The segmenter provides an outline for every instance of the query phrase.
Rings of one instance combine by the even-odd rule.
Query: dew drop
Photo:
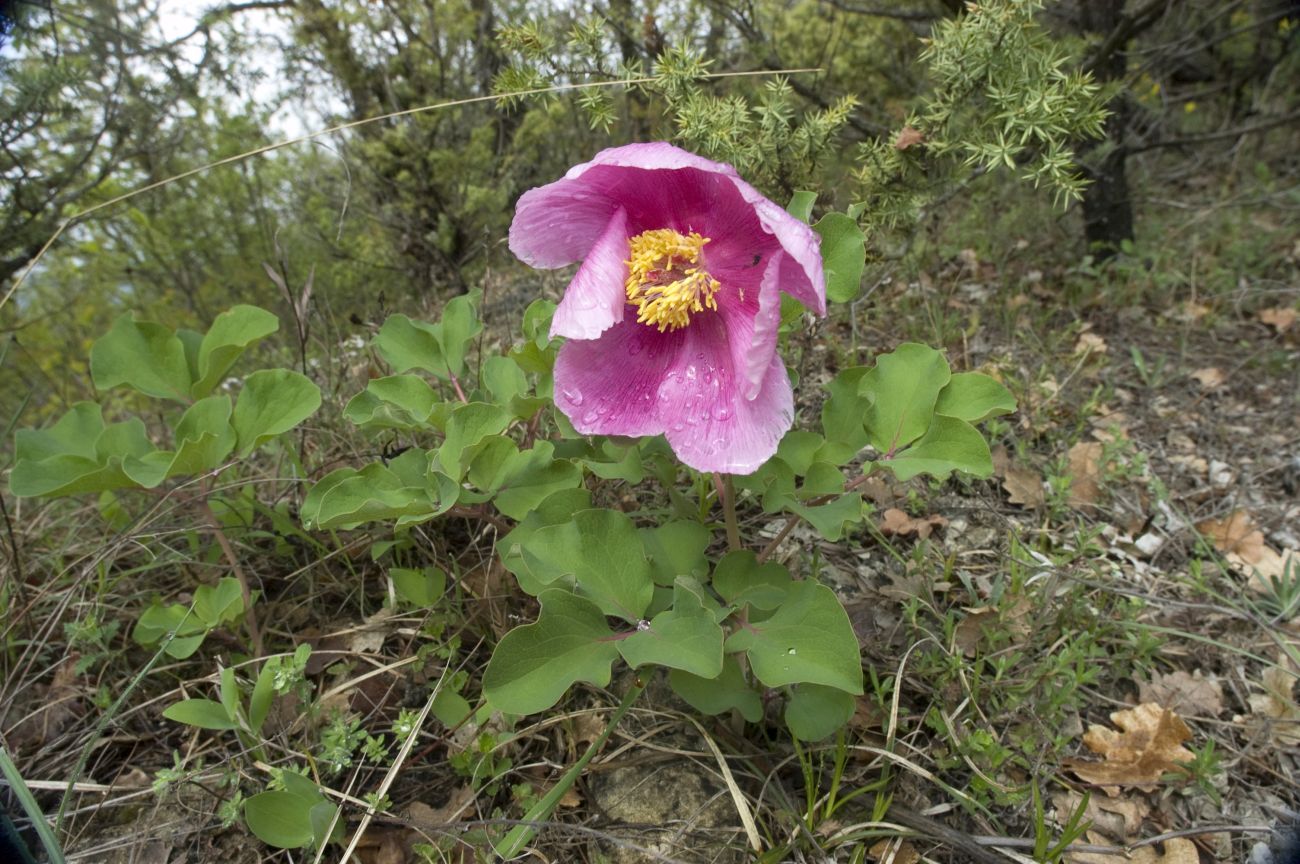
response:
[[[796,648],[792,647],[787,650],[787,655],[792,655],[790,656],[796,655],[797,651],[796,652]]]
[[[683,430],[686,425],[681,422],[677,422],[672,425],[672,430],[678,432]]]
[[[585,424],[589,424],[595,421],[599,415],[598,411],[594,409],[589,409],[582,417],[582,422]]]
[[[730,419],[731,415],[731,410],[727,407],[723,406],[716,408],[713,415],[715,420],[720,421],[726,421]]]
[[[574,406],[580,406],[583,401],[583,395],[577,389],[569,388],[564,388],[561,392],[565,399]]]

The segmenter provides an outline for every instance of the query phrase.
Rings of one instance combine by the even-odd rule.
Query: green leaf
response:
[[[774,456],[752,474],[734,478],[738,488],[753,492],[761,497],[761,505],[765,513],[772,513],[784,510],[794,499],[796,478],[793,470],[780,456]]]
[[[731,635],[726,644],[727,652],[746,651],[755,676],[767,687],[776,687],[803,682],[827,685],[855,695],[862,694],[862,677],[858,643],[847,614],[832,591],[819,583],[807,580],[792,583],[785,600],[768,619],[746,625]]]
[[[865,235],[855,220],[842,213],[828,213],[812,227],[822,237],[821,248],[826,284],[827,298],[835,302],[849,302],[857,297],[865,264]]]
[[[449,687],[442,687],[435,696],[431,709],[436,718],[450,729],[458,727],[472,712],[472,707],[465,698]]]
[[[823,436],[813,432],[801,430],[792,430],[783,437],[778,446],[777,455],[799,476],[805,475],[813,462],[818,451],[825,443]]]
[[[989,376],[979,373],[955,373],[945,388],[940,392],[935,408],[936,414],[960,419],[972,424],[982,422],[993,417],[1013,412],[1016,408],[1016,401],[1007,388]]]
[[[841,496],[823,505],[811,506],[797,503],[789,505],[789,509],[806,519],[818,532],[821,536],[830,541],[838,541],[845,535],[847,526],[855,525],[863,521],[861,494],[857,492]]]
[[[275,694],[274,685],[275,679],[281,667],[281,659],[273,656],[265,661],[255,682],[249,703],[249,723],[254,735],[259,733],[268,715]]]
[[[426,567],[421,569],[393,568],[387,572],[392,581],[397,598],[418,609],[433,607],[446,589],[446,574],[438,567]]]
[[[188,408],[177,423],[174,433],[176,450],[165,476],[196,475],[218,467],[236,445],[236,435],[231,426],[232,409],[229,396],[222,394],[201,399]]]
[[[131,314],[127,313],[116,320],[111,330],[92,345],[90,361],[92,378],[97,389],[106,390],[124,384],[146,395],[188,402],[191,383],[189,368],[183,344],[173,331],[156,323],[134,321]]]
[[[785,709],[784,718],[793,735],[802,741],[817,741],[828,737],[846,724],[853,715],[856,708],[856,700],[854,696],[841,690],[816,684],[804,683],[793,688]]]
[[[563,443],[578,446],[582,461],[593,474],[603,479],[618,479],[632,485],[642,482],[645,476],[645,472],[640,447],[635,443],[625,444],[603,437],[596,437],[589,444],[586,439]]]
[[[380,354],[399,373],[419,368],[429,372],[445,380],[463,375],[465,357],[474,338],[483,329],[474,311],[475,296],[463,295],[448,302],[440,321],[432,324],[413,320],[403,315],[391,315],[382,326],[375,342]]]
[[[711,677],[702,677],[677,669],[670,670],[668,680],[673,690],[692,707],[704,714],[715,715],[735,709],[749,722],[758,722],[763,716],[762,700],[759,693],[746,682],[738,662],[734,656],[729,655],[724,658],[721,674]]]
[[[640,533],[646,554],[650,562],[652,579],[659,585],[673,586],[678,576],[693,576],[701,580],[707,576],[709,566],[705,552],[711,540],[711,532],[700,523],[682,521],[663,524],[652,529],[641,529]]]
[[[590,493],[584,487],[555,492],[542,501],[534,512],[528,514],[520,524],[502,538],[497,547],[504,567],[518,578],[522,590],[534,597],[563,574],[551,574],[545,564],[525,552],[525,547],[540,528],[569,521],[575,512],[591,508]],[[541,578],[534,577],[532,570],[535,566],[540,572]]]
[[[475,307],[478,297],[476,292],[455,297],[446,304],[440,322],[440,337],[445,362],[450,373],[461,377],[464,373],[465,359],[474,339],[482,329],[482,325],[477,316]]]
[[[235,671],[233,667],[222,667],[220,675],[220,701],[229,718],[233,720],[237,720],[240,696],[235,677]]]
[[[473,453],[468,451],[488,436],[500,434],[508,427],[512,419],[510,413],[500,406],[480,402],[462,405],[454,410],[447,422],[444,442],[438,453],[438,461],[445,473],[457,480],[463,477]]]
[[[605,614],[620,617],[634,625],[640,620],[652,598],[654,587],[641,539],[631,519],[619,511],[604,509],[591,509],[577,512],[570,521],[538,529],[524,543],[525,550],[540,564],[549,581],[564,575],[572,575],[581,593],[593,601]],[[530,569],[536,576],[539,570],[530,563]]]
[[[540,441],[530,450],[520,453],[511,439],[490,435],[483,440],[471,462],[468,477],[477,488],[493,495],[495,504],[501,512],[513,519],[522,519],[547,497],[559,490],[579,486],[582,478],[581,469],[570,461],[554,459],[554,445],[548,441]]]
[[[705,678],[713,678],[721,673],[723,657],[723,632],[711,611],[705,608],[698,596],[687,588],[680,585],[674,588],[674,607],[656,615],[644,630],[638,625],[638,632],[617,643],[618,651],[633,669],[650,663],[680,670]]]
[[[913,445],[890,459],[882,459],[878,464],[891,470],[901,482],[923,473],[942,479],[956,470],[982,478],[992,476],[993,466],[989,446],[978,430],[965,421],[936,414],[927,433]]]
[[[483,688],[487,699],[494,708],[505,713],[524,715],[540,712],[553,706],[574,682],[585,681],[600,687],[608,686],[611,675],[611,664],[618,656],[612,632],[606,624],[601,609],[589,601],[563,590],[551,589],[540,594],[541,612],[538,622],[516,628],[505,635],[498,644],[484,673]]]
[[[807,224],[811,222],[812,212],[817,196],[816,191],[796,190],[793,194],[785,210],[795,218]]]
[[[9,478],[10,491],[17,497],[52,497],[102,491],[136,485],[120,468],[121,459],[117,454],[139,453],[143,426],[138,420],[105,427],[99,404],[92,402],[82,402],[76,404],[52,426],[44,430],[22,429],[16,433],[15,449],[16,461]],[[147,451],[150,446],[145,438],[142,443]]]
[[[383,429],[418,430],[426,428],[435,405],[440,401],[434,390],[424,379],[414,375],[394,375],[368,381],[365,390],[353,397],[344,409],[344,417],[353,424],[369,430]]]
[[[842,371],[827,385],[828,397],[822,408],[822,425],[830,454],[822,457],[841,465],[850,460],[870,442],[865,429],[865,422],[870,403],[869,398],[860,393],[862,379],[870,370],[866,367],[853,367]]]
[[[325,477],[309,490],[301,509],[301,518],[306,528],[352,528],[369,521],[396,521],[400,524],[411,524],[441,515],[455,503],[460,492],[459,485],[439,472],[428,470],[429,453],[411,449],[388,464],[372,463],[359,471],[349,468],[338,469]]]
[[[823,461],[815,461],[809,467],[804,481],[799,488],[796,494],[801,501],[826,495],[838,495],[844,491],[845,483],[845,478],[841,470],[833,464]]]
[[[193,617],[204,626],[210,628],[234,621],[244,613],[244,604],[242,587],[235,577],[224,577],[219,579],[215,586],[201,585],[195,589],[193,603]]]
[[[231,422],[237,434],[240,457],[246,456],[263,443],[292,429],[316,412],[321,403],[321,394],[318,386],[299,373],[290,370],[277,368],[260,370],[248,376],[239,395]]]
[[[780,606],[787,596],[791,582],[788,570],[781,564],[769,561],[759,564],[755,553],[750,550],[737,550],[727,554],[717,564],[711,582],[714,589],[726,602],[740,606],[749,604],[760,610],[772,610]]]
[[[244,801],[244,817],[249,830],[258,838],[272,847],[285,849],[300,848],[313,842],[315,835],[311,812],[320,800],[278,790],[259,793]]]
[[[892,454],[921,437],[929,427],[940,391],[948,384],[951,374],[946,359],[937,350],[915,343],[903,343],[893,352],[879,357],[876,366],[861,379],[860,392],[870,400],[866,424],[872,446],[882,454]]]
[[[230,368],[248,347],[279,329],[279,321],[275,315],[258,307],[249,305],[237,305],[218,315],[198,346],[195,362],[197,377],[190,390],[190,395],[196,399],[207,396],[225,377]]]
[[[175,722],[208,730],[227,730],[239,728],[239,723],[230,716],[222,703],[206,699],[188,699],[168,706],[163,712],[164,717]]]
[[[44,429],[19,429],[15,435],[16,455],[17,460],[38,461],[57,456],[71,455],[92,461],[98,461],[96,442],[105,428],[100,405],[92,400],[75,403],[54,425]]]

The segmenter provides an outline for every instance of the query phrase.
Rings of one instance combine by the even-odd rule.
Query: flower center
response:
[[[643,232],[629,240],[629,273],[626,283],[627,299],[638,308],[638,322],[656,326],[660,332],[675,330],[690,324],[690,314],[718,308],[714,296],[722,285],[697,265],[702,247],[710,240],[694,232],[683,235],[671,229],[658,229]]]

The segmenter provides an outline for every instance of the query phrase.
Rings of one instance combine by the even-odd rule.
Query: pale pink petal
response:
[[[820,236],[809,226],[789,215],[784,209],[764,198],[749,186],[750,196],[746,196],[753,205],[764,230],[774,237],[786,254],[780,273],[780,288],[820,316],[826,315],[826,299],[823,266],[820,250]]]
[[[606,149],[597,154],[590,162],[575,166],[566,174],[566,178],[580,177],[591,167],[603,165],[651,170],[672,170],[688,168],[735,177],[739,177],[733,167],[724,163],[715,162],[684,150],[666,142],[647,142],[630,144]]]
[[[684,340],[679,334],[691,328],[673,333],[659,333],[656,329],[637,322],[634,315],[627,315],[594,340],[569,340],[560,347],[554,370],[554,402],[580,433],[630,436],[659,434],[663,431],[656,401],[659,387],[667,369],[674,362]]]
[[[737,315],[730,307],[720,307],[720,312],[726,325],[729,345],[733,356],[733,367],[739,371],[741,396],[746,399],[755,399],[766,375],[771,356],[776,352],[781,317],[780,312],[781,303],[780,278],[785,257],[784,253],[778,250],[767,264],[757,291],[757,309],[750,315],[746,309]]]
[[[533,267],[548,269],[558,268],[584,259],[620,205],[579,181],[563,179],[528,191],[519,198],[509,233],[509,248],[521,260]]]
[[[566,289],[553,317],[550,337],[562,336],[573,339],[588,340],[594,339],[623,318],[626,301],[627,260],[629,253],[626,211],[620,206],[584,259],[583,263]]]

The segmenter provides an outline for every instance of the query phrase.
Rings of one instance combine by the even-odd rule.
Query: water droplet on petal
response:
[[[628,352],[629,356],[635,356],[641,353],[643,346],[639,340],[634,340],[628,343]]]
[[[726,421],[730,419],[731,415],[731,411],[729,407],[725,406],[721,406],[716,408],[713,415],[715,420],[720,421]]]
[[[685,424],[680,421],[672,424],[672,431],[683,431]]]
[[[599,412],[594,409],[589,409],[582,417],[582,423],[589,424],[595,421],[599,417]]]
[[[583,399],[581,392],[573,388],[564,388],[561,392],[563,396],[568,402],[574,406],[581,406]]]

